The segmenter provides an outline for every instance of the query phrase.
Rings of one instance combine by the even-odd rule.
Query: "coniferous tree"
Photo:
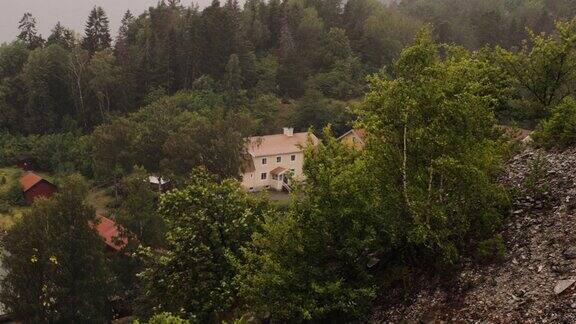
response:
[[[65,27],[59,22],[58,22],[52,30],[50,35],[47,40],[47,45],[56,44],[70,51],[75,45],[75,40],[73,31]]]
[[[108,18],[104,10],[100,7],[94,7],[91,12],[88,18],[85,29],[85,36],[83,42],[83,47],[91,53],[93,53],[110,47],[111,43],[111,39]]]
[[[237,91],[241,89],[242,85],[242,73],[239,59],[237,54],[232,54],[226,66],[225,82],[225,86],[228,91]]]
[[[43,46],[44,41],[38,33],[36,22],[36,19],[27,11],[19,22],[18,28],[20,32],[17,37],[17,38],[25,43],[30,50]]]
[[[132,40],[130,38],[130,28],[134,22],[134,17],[130,11],[131,10],[127,10],[123,16],[116,40],[115,46],[116,54],[119,60],[125,62],[127,58],[129,45]]]

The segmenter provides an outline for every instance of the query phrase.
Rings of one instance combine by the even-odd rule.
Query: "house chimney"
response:
[[[294,128],[290,127],[284,127],[283,130],[284,135],[289,136],[287,137],[291,137],[293,136]]]

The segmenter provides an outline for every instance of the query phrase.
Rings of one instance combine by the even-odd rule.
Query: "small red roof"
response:
[[[115,250],[115,251],[119,251],[128,244],[128,239],[125,237],[121,237],[119,229],[115,222],[108,218],[101,215],[97,215],[96,218],[98,222],[95,228],[98,233],[105,241],[106,245]]]
[[[25,175],[20,178],[20,183],[23,190],[23,191],[27,191],[35,185],[44,179],[38,175],[32,172],[27,172]]]

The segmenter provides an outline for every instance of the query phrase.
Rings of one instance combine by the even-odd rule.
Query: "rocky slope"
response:
[[[406,300],[390,305],[390,301],[380,310],[376,311],[372,321],[377,323],[390,322],[486,322],[507,323],[511,322],[536,323],[557,322],[576,323],[576,148],[559,154],[527,149],[510,161],[502,181],[516,193],[511,214],[506,220],[502,235],[506,243],[506,256],[504,262],[490,266],[479,266],[468,262],[452,281],[447,282],[437,279],[424,278],[416,284],[419,290]]]

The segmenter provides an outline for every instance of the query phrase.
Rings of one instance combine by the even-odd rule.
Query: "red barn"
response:
[[[95,228],[99,235],[99,236],[103,238],[105,242],[107,250],[110,252],[117,252],[123,249],[128,243],[128,239],[121,235],[119,228],[114,221],[108,218],[101,215],[97,215],[96,218],[98,222]]]
[[[20,182],[23,192],[25,200],[28,204],[32,204],[36,199],[40,197],[44,197],[49,198],[57,191],[57,187],[53,184],[36,174],[32,172],[28,172],[20,178]]]

